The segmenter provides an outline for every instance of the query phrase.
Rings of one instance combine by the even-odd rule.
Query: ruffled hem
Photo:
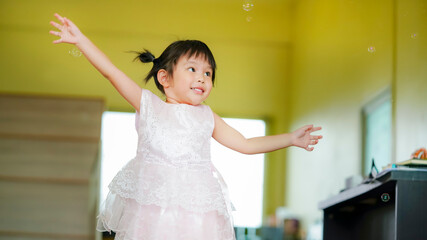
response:
[[[117,240],[161,240],[165,239],[188,240],[196,239],[217,240],[235,240],[234,229],[232,228],[231,219],[219,214],[216,210],[204,213],[189,211],[179,206],[170,206],[164,207],[153,204],[151,205],[142,205],[133,199],[123,198],[115,194],[110,192],[104,204],[104,209],[98,217],[97,231],[115,231]]]
[[[179,206],[189,211],[201,213],[216,211],[220,214],[230,218],[231,212],[231,208],[228,207],[229,202],[226,184],[218,172],[210,162],[200,170],[184,169],[152,162],[138,158],[135,158],[126,165],[116,176],[109,185],[110,192],[114,193],[125,199],[133,199],[141,205],[156,205],[163,208],[170,206]]]

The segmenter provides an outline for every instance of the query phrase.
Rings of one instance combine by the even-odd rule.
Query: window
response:
[[[374,159],[376,167],[380,171],[386,166],[391,163],[391,155],[392,151],[391,146],[392,142],[391,119],[391,94],[389,88],[375,99],[366,105],[363,110],[363,163],[362,173],[364,176],[368,176],[370,172],[372,163],[372,159]]]
[[[261,226],[262,220],[262,204],[263,190],[264,168],[264,154],[250,155],[241,154],[222,146],[212,139],[211,153],[212,155],[212,161],[227,183],[231,199],[237,211],[233,212],[235,226],[256,227]],[[105,112],[103,116],[102,125],[102,152],[101,175],[101,193],[100,201],[104,201],[108,193],[108,185],[121,168],[136,155],[137,143],[137,134],[135,128],[135,113],[109,112]],[[265,122],[260,120],[238,119],[223,119],[230,125],[238,130],[246,137],[260,136],[265,135]]]
[[[121,168],[136,155],[137,143],[137,133],[135,129],[135,113],[113,112],[108,111],[103,113],[101,134],[102,146],[101,168],[100,195],[101,204],[106,199],[108,192],[108,185]]]
[[[264,172],[264,154],[246,155],[236,152],[221,145],[213,139],[211,149],[213,163],[226,181],[230,195],[231,200],[237,210],[233,212],[234,222],[234,226],[245,227],[260,227],[262,224],[263,186]],[[223,118],[227,123],[248,138],[258,136],[265,136],[265,121],[259,120],[241,119]]]

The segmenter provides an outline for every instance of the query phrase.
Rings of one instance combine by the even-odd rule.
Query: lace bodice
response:
[[[212,112],[208,106],[204,105],[195,106],[184,104],[169,104],[164,102],[148,90],[143,90],[143,96],[141,102],[140,113],[136,117],[136,126],[139,138],[138,143],[138,155],[141,155],[145,161],[153,162],[170,166],[189,168],[204,165],[210,162],[210,142],[214,126],[214,122]]]

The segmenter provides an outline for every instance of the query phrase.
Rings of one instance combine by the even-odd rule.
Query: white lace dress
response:
[[[116,239],[125,240],[170,240],[175,239],[196,240],[222,240],[235,239],[232,221],[231,208],[227,188],[221,176],[212,164],[210,157],[210,142],[214,126],[214,121],[211,109],[205,105],[194,106],[183,104],[167,104],[148,90],[144,89],[142,93],[140,111],[136,117],[136,127],[138,134],[138,148],[136,157],[123,167],[109,185],[110,191],[98,217],[97,231],[116,231]]]

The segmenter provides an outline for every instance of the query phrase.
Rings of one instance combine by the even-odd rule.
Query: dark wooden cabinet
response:
[[[427,239],[427,170],[423,169],[390,169],[381,173],[372,181],[344,191],[337,195],[319,203],[319,208],[323,210],[324,214],[324,223],[323,240],[396,240],[423,240]]]

